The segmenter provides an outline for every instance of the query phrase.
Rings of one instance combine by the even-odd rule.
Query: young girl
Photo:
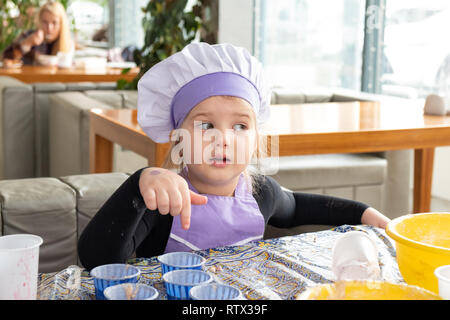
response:
[[[268,118],[270,93],[264,83],[261,64],[245,50],[228,44],[210,45],[203,43],[193,43],[151,68],[139,81],[138,120],[143,129],[155,142],[168,142],[171,136],[174,141],[169,163],[181,160],[182,168],[177,172],[163,168],[144,168],[131,175],[108,200],[90,222],[81,235],[78,248],[80,259],[85,268],[90,269],[101,264],[124,262],[135,253],[139,257],[150,257],[167,252],[196,250],[228,245],[236,245],[263,238],[266,223],[283,229],[304,224],[369,224],[384,228],[389,220],[376,210],[362,203],[329,196],[284,191],[277,182],[270,177],[249,174],[247,168],[258,147],[258,125]]]

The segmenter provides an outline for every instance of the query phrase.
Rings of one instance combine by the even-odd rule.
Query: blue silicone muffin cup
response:
[[[242,295],[239,289],[236,288],[229,285],[223,284],[214,283],[205,284],[193,287],[190,291],[190,297],[194,300],[238,300],[242,299]]]
[[[140,275],[140,270],[136,267],[126,264],[108,264],[106,265],[99,266],[91,270],[90,274],[93,278],[94,282],[96,298],[98,300],[105,300],[105,297],[103,293],[104,289],[111,286],[124,283],[136,283]]]
[[[195,270],[186,269],[182,270],[176,270],[170,271],[163,275],[164,284],[166,289],[167,295],[168,300],[190,300],[189,292],[191,288],[195,286],[209,283],[213,280],[211,276],[207,273],[201,270]]]
[[[159,295],[158,291],[153,287],[145,284],[137,283],[124,283],[122,284],[116,285],[108,287],[104,290],[104,295],[106,299],[111,300],[155,300]]]
[[[173,252],[171,253],[167,253],[158,257],[158,261],[160,262],[161,266],[162,274],[175,270],[186,269],[201,270],[203,265],[206,261],[206,259],[199,255],[194,253],[186,252]]]

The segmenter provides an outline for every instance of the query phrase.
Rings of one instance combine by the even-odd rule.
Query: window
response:
[[[107,47],[108,39],[108,24],[109,20],[108,5],[108,0],[74,0],[69,2],[67,12],[74,36],[79,44],[93,44],[93,42],[102,43]]]
[[[107,47],[111,48],[133,46],[142,47],[144,36],[142,25],[142,8],[147,5],[148,0],[74,0],[69,2],[68,10],[68,15],[71,22],[73,32],[79,44],[84,45],[98,47]]]
[[[385,65],[380,78],[381,84],[381,93],[409,98],[422,98],[431,93],[436,93],[449,96],[450,92],[448,88],[450,84],[450,43],[447,38],[447,31],[450,27],[450,2],[446,0],[429,0],[425,1],[409,0],[386,0],[386,22],[384,27],[383,58]]]
[[[353,0],[256,0],[255,13],[255,34],[254,53],[262,61],[271,84],[275,86],[292,87],[311,87],[316,86],[341,87],[359,90],[361,86],[362,52],[364,41],[364,26],[365,8],[364,1]]]
[[[255,26],[254,53],[263,63],[270,81],[274,86],[293,87],[340,87],[408,98],[423,98],[432,93],[450,97],[450,43],[446,38],[446,32],[450,27],[450,1],[445,0],[292,0],[255,0]]]

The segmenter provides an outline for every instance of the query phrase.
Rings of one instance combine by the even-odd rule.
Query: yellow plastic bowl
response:
[[[338,281],[332,284],[324,284],[309,288],[297,297],[298,300],[439,300],[443,299],[434,293],[419,287],[415,286],[378,281]]]
[[[438,281],[433,272],[437,267],[450,264],[450,213],[422,213],[420,214],[412,214],[403,216],[390,221],[386,229],[386,233],[396,242],[396,252],[399,269],[405,281],[409,284],[419,286],[434,292],[438,294]]]

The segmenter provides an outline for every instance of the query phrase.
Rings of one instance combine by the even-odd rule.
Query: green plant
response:
[[[59,0],[59,1],[63,6],[66,10],[67,10],[69,3],[71,0]]]
[[[0,0],[0,52],[10,45],[15,38],[23,31],[35,27],[35,21],[32,10],[39,6],[39,0]]]
[[[36,16],[40,6],[45,1],[39,0],[0,0],[0,54],[5,49],[23,32],[36,27]],[[60,0],[64,7],[67,8],[68,2],[71,0]]]
[[[214,17],[210,14],[212,4],[217,2],[217,0],[197,0],[197,2],[190,11],[186,11],[187,0],[150,0],[145,8],[143,8],[144,15],[143,22],[142,20],[145,36],[143,48],[134,51],[134,59],[140,70],[139,74],[130,82],[123,80],[118,80],[118,88],[123,89],[137,89],[137,83],[143,74],[154,65],[178,51],[182,49],[196,38],[200,30],[202,30],[201,41],[215,42],[217,37],[213,36],[216,30],[206,28],[208,18]],[[209,14],[207,18],[205,12]]]

